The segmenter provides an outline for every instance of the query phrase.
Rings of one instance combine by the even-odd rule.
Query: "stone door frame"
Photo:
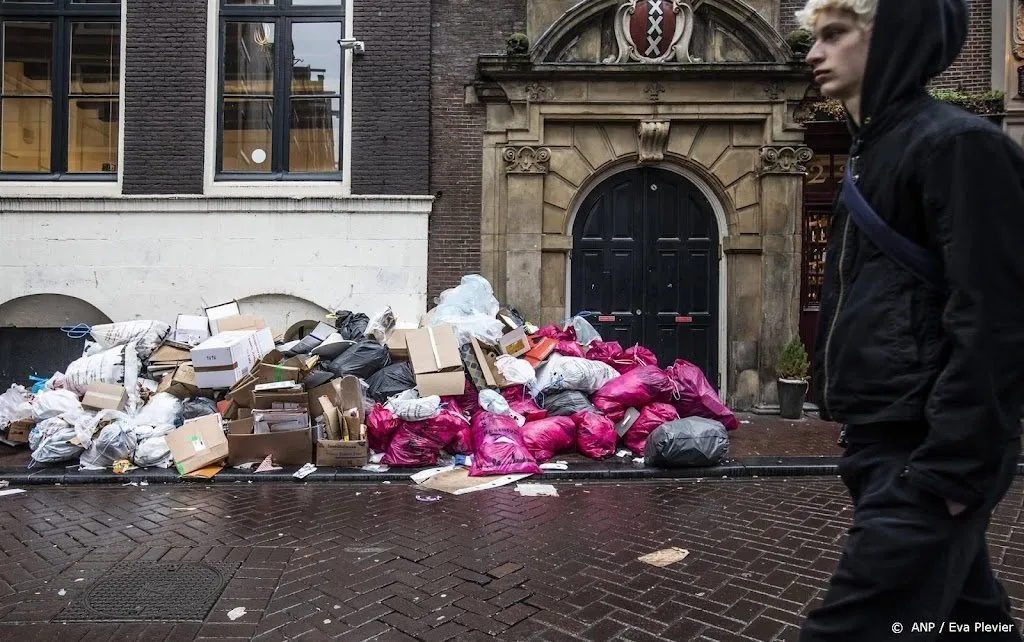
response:
[[[669,171],[692,183],[709,202],[714,216],[718,237],[718,249],[717,266],[719,283],[717,297],[718,370],[720,374],[720,382],[710,382],[722,396],[728,389],[728,334],[727,330],[728,262],[723,248],[728,234],[728,223],[722,197],[712,186],[695,172],[680,162],[662,161],[643,165]],[[618,174],[641,169],[634,159],[627,158],[591,175],[579,189],[569,207],[564,234],[572,239],[575,222],[581,208],[588,196],[608,179]],[[571,305],[572,283],[572,253],[569,249],[566,253],[565,288],[565,316],[572,314]]]

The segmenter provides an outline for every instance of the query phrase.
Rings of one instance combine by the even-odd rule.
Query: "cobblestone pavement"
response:
[[[522,498],[510,487],[421,503],[422,489],[406,484],[275,484],[31,487],[23,494],[0,497],[0,640],[179,640],[196,638],[390,640],[709,640],[794,640],[802,614],[820,596],[838,556],[850,514],[848,499],[837,478],[558,484],[559,497]],[[99,596],[98,582],[126,561],[181,564],[197,561],[223,564],[230,579],[202,622],[63,623],[68,605]],[[1024,606],[1024,482],[1018,481],[997,511],[990,532],[991,556],[1019,614]],[[637,557],[671,546],[689,550],[688,558],[663,568],[640,563]],[[122,595],[159,594],[166,588],[153,580],[116,584]],[[180,596],[164,591],[164,599],[173,602]]]

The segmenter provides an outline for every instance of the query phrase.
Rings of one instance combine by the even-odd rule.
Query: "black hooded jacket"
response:
[[[976,503],[991,482],[997,463],[1010,448],[1019,448],[1021,409],[1024,398],[1024,152],[991,123],[928,96],[924,86],[952,63],[966,38],[968,13],[964,0],[879,0],[862,90],[861,127],[856,127],[849,161],[859,189],[872,207],[893,229],[942,259],[946,287],[941,291],[924,283],[882,253],[856,226],[840,200],[831,223],[814,366],[824,417],[852,425],[926,423],[928,435],[912,456],[905,474],[910,482],[929,492],[968,505]]]

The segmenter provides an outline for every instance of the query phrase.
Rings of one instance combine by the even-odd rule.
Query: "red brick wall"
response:
[[[484,105],[466,105],[466,87],[475,79],[477,55],[504,51],[506,37],[518,31],[525,31],[526,0],[508,0],[496,3],[481,3],[474,0],[434,0],[431,4],[432,44],[431,67],[431,110],[430,193],[436,197],[429,226],[428,305],[442,290],[456,285],[461,275],[480,271],[481,166],[482,162],[482,135],[485,124]]]
[[[991,43],[991,3],[987,0],[968,0],[970,7],[970,24],[968,37],[959,57],[950,68],[933,82],[932,86],[936,88],[959,90],[968,93],[983,92],[991,89]],[[794,13],[804,6],[804,0],[781,0],[780,33],[784,36],[797,27]]]

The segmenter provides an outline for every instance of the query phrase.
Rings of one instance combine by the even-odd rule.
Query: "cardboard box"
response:
[[[251,374],[247,374],[241,379],[233,385],[227,394],[227,398],[234,402],[241,408],[252,408],[254,389],[258,382],[257,378]]]
[[[234,315],[217,320],[218,333],[247,330],[261,330],[266,328],[265,321],[260,317],[253,315]]]
[[[335,407],[341,405],[341,379],[334,379],[308,392],[308,405],[311,418],[315,420],[324,414],[324,410],[319,400],[322,397],[327,396]]]
[[[190,347],[179,347],[173,344],[165,342],[158,348],[153,353],[148,360],[150,365],[157,364],[179,364],[191,361]]]
[[[172,336],[175,342],[191,345],[197,345],[210,337],[210,320],[204,316],[183,315],[179,314],[176,319],[175,330]]]
[[[293,404],[304,410],[308,409],[309,400],[308,393],[304,392],[253,392],[252,410],[266,410],[273,409],[276,404]]]
[[[409,356],[409,352],[407,342],[407,337],[409,333],[415,331],[414,329],[403,329],[399,328],[394,331],[388,340],[386,345],[393,360],[408,360]]]
[[[513,357],[518,357],[525,354],[530,350],[532,346],[524,328],[518,328],[502,336],[499,342],[499,347],[503,353]]]
[[[196,381],[196,373],[191,363],[186,363],[176,367],[174,371],[164,376],[158,387],[157,392],[165,392],[183,400],[191,398],[197,395],[199,391],[199,387]]]
[[[317,441],[315,463],[319,467],[360,468],[368,463],[368,447],[366,441],[342,441],[321,439]]]
[[[241,315],[237,300],[224,303],[209,307],[204,310],[205,314],[209,321],[209,328],[211,335],[215,335],[219,333],[218,326],[220,319]]]
[[[165,436],[179,474],[183,475],[218,462],[228,456],[228,442],[222,427],[220,414],[214,414],[187,421],[179,428]]]
[[[434,327],[418,329],[408,333],[406,337],[410,360],[416,378],[417,388],[422,397],[433,395],[445,396],[463,394],[465,384],[465,374],[454,327],[448,323]]]
[[[122,386],[109,384],[98,382],[92,382],[88,386],[82,401],[82,407],[99,410],[106,409],[122,411],[127,404],[128,396],[126,389]]]
[[[473,336],[471,343],[473,350],[473,355],[480,369],[480,374],[484,377],[485,387],[490,388],[504,388],[510,385],[500,372],[496,365],[497,356],[490,352],[484,349],[482,344]]]
[[[227,437],[229,447],[228,464],[233,466],[248,462],[260,462],[269,455],[276,464],[283,466],[300,466],[312,462],[312,432],[310,428],[301,430],[256,434],[252,432],[252,418],[231,423],[232,432]],[[249,426],[245,433],[245,425]]]
[[[219,333],[191,350],[192,359],[196,374],[196,380],[199,387],[215,389],[230,388],[247,374],[255,364],[274,348],[273,336],[268,328],[257,331],[230,331]]]
[[[29,419],[13,421],[7,429],[7,433],[6,440],[12,443],[18,444],[23,443],[28,443],[29,439],[29,434],[37,422]]]

